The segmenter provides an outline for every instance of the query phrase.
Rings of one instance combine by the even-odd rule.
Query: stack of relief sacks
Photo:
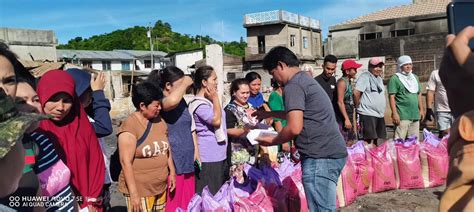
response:
[[[365,146],[363,141],[359,141],[348,149],[348,159],[339,179],[337,187],[337,207],[344,207],[353,203],[357,197],[370,193],[374,193],[397,189],[418,189],[435,187],[445,185],[449,162],[447,150],[447,143],[449,135],[439,140],[434,134],[424,129],[424,141],[418,142],[416,137],[410,137],[406,140],[400,139],[387,141],[377,147],[369,148]]]
[[[234,174],[231,180],[225,183],[215,195],[212,195],[206,186],[202,191],[201,195],[195,194],[188,205],[187,209],[179,209],[176,211],[188,211],[192,212],[205,211],[281,211],[285,212],[290,211],[308,211],[308,208],[301,178],[302,174],[300,163],[295,163],[288,157],[283,157],[281,163],[272,166],[259,164],[259,167],[248,165],[243,158],[240,163],[235,161],[233,156],[232,161],[234,165],[231,171],[235,173],[241,172],[241,174]]]
[[[445,184],[448,167],[448,158],[447,147],[448,135],[440,140],[429,131],[424,130],[424,141],[418,142],[416,137],[411,137],[406,140],[390,140],[377,147],[368,148],[362,140],[347,149],[349,156],[339,178],[337,188],[337,207],[344,207],[353,203],[357,197],[370,193],[375,193],[398,189],[420,189],[440,186]],[[242,162],[235,162],[233,157],[234,172],[241,172],[225,183],[214,196],[210,193],[206,186],[200,195],[195,194],[186,209],[180,209],[176,211],[268,211],[308,211],[306,199],[301,178],[301,164],[290,157],[284,157],[282,163],[274,166],[264,165],[257,167],[245,163],[246,159],[238,159]]]

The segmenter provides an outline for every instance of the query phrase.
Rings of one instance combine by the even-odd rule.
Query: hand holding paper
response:
[[[271,146],[273,138],[274,138],[279,134],[275,131],[269,130],[255,129],[253,130],[252,130],[247,134],[247,138],[253,146],[254,145],[259,144],[263,146]]]

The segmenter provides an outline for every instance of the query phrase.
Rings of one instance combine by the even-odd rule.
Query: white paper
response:
[[[271,136],[276,137],[278,134],[278,132],[271,130],[253,129],[252,131],[251,129],[247,135],[247,138],[252,145],[254,145],[258,144],[258,141],[254,140],[258,137],[265,136]]]

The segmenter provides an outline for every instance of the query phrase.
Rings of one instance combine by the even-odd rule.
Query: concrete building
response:
[[[395,71],[395,67],[389,66],[401,55],[410,55],[414,61],[414,70],[424,81],[431,71],[437,68],[443,53],[445,38],[448,32],[447,24],[446,7],[450,0],[415,0],[409,5],[405,5],[389,8],[356,18],[334,26],[329,26],[329,33],[325,52],[335,55],[340,58],[364,58],[376,56],[385,56],[389,65],[385,70],[388,77]]]
[[[102,70],[106,71],[110,70],[117,71],[127,71],[134,70],[133,62],[135,58],[128,54],[118,51],[108,51],[86,50],[72,50],[58,49],[57,52],[58,60],[68,62],[97,70]]]
[[[243,70],[244,72],[244,61],[242,57],[228,54],[224,53],[223,56],[223,61],[224,77],[224,81],[227,83],[231,83],[234,79],[241,78],[245,76]]]
[[[19,59],[29,61],[56,61],[56,46],[58,42],[56,37],[54,31],[50,30],[40,30],[24,29],[4,28],[0,28],[0,41],[6,43],[14,53],[16,53]]]
[[[247,47],[245,53],[245,61],[250,63],[252,66],[259,63],[267,52],[274,47],[279,46],[284,46],[290,49],[303,61],[312,61],[322,56],[321,39],[321,31],[319,21],[311,18],[292,13],[282,10],[271,11],[247,14],[244,17],[244,26],[247,30]]]
[[[247,31],[247,46],[245,50],[245,56],[244,71],[254,71],[258,73],[262,76],[262,91],[270,87],[270,81],[271,77],[266,71],[262,69],[262,62],[263,58],[273,47],[280,46],[286,47],[293,51],[303,63],[302,65],[309,65],[316,69],[315,63],[317,59],[322,58],[322,43],[320,24],[318,20],[281,10],[274,10],[265,12],[253,13],[244,15],[244,26]]]
[[[198,49],[189,50],[183,51],[173,52],[166,55],[167,56],[164,57],[169,58],[169,63],[181,69],[182,70],[186,73],[190,73],[190,72],[194,71],[194,66],[196,62],[197,61],[202,60],[204,56],[203,51],[204,50],[200,48]]]
[[[133,57],[135,58],[135,70],[141,70],[139,71],[149,72],[152,70],[151,61],[151,53],[150,51],[138,50],[112,50],[115,51],[122,52],[128,54]],[[153,68],[156,69],[161,69],[167,66],[170,62],[169,63],[169,58],[165,58],[165,57],[167,53],[160,51],[154,51],[153,54],[153,61],[154,65]]]

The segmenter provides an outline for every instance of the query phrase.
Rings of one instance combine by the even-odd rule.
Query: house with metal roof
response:
[[[426,81],[432,71],[438,68],[443,54],[445,43],[445,38],[448,32],[446,9],[449,0],[413,0],[412,4],[393,7],[374,12],[366,15],[349,20],[337,25],[329,27],[328,39],[325,48],[325,53],[335,55],[340,58],[367,58],[377,56],[384,57],[386,61],[385,72],[386,81],[390,76],[396,72],[396,59],[402,55],[407,55],[411,56],[414,66],[413,71],[419,76],[421,81]]]
[[[197,49],[193,49],[181,51],[172,52],[168,53],[165,57],[170,59],[169,60],[170,64],[175,66],[179,68],[185,72],[186,73],[190,73],[194,71],[195,70],[194,66],[196,62],[197,61],[202,60],[204,57],[203,49],[201,48],[195,48]]]
[[[151,71],[153,69],[160,69],[165,67],[170,64],[170,59],[165,57],[167,54],[166,52],[158,51],[153,51],[153,53],[149,51],[141,50],[123,50],[119,49],[117,50],[113,50],[113,51],[125,53],[135,58],[134,65],[135,63],[135,70],[139,70],[147,72]],[[153,54],[153,63],[154,65],[152,67],[152,59],[151,55]]]
[[[366,15],[349,20],[334,26],[330,26],[327,44],[325,47],[325,54],[333,54],[341,58],[359,58],[377,56],[386,56],[397,57],[400,55],[407,54],[417,57],[423,54],[433,55],[442,54],[442,49],[444,46],[444,41],[448,31],[447,24],[446,7],[450,0],[413,0],[412,4],[393,7],[374,12]]]
[[[83,50],[75,50],[57,49],[57,53],[58,61],[70,62],[74,64],[83,65],[81,66],[99,70],[126,71],[133,70],[133,63],[135,58],[128,54],[122,52],[114,51]]]

